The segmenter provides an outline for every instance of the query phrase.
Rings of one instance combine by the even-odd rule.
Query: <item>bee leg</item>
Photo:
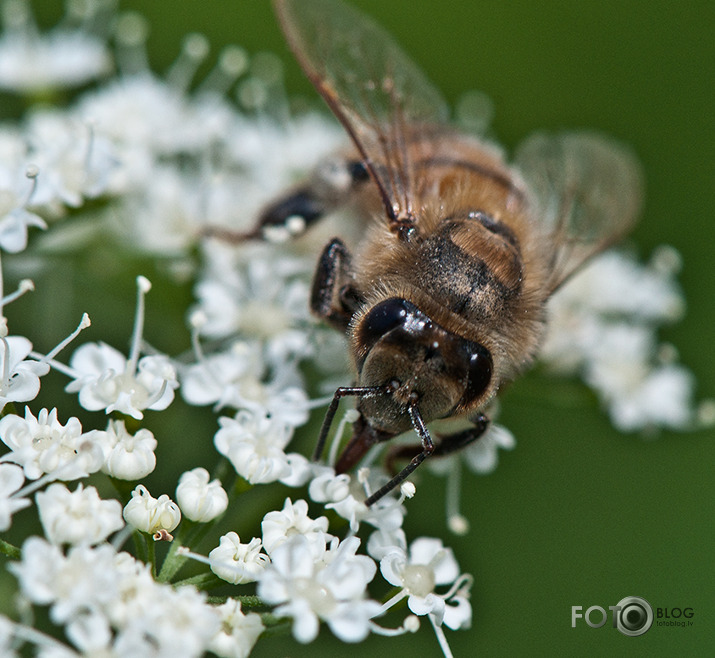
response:
[[[247,232],[238,232],[218,227],[207,227],[204,231],[204,235],[218,238],[225,241],[238,244],[247,240],[263,239],[269,242],[280,243],[300,235],[326,214],[347,203],[352,196],[370,179],[367,170],[361,161],[341,156],[335,156],[325,159],[318,164],[307,182],[283,194],[264,207],[258,218],[256,226]]]
[[[351,318],[362,302],[362,298],[355,289],[353,284],[354,278],[351,255],[343,242],[337,238],[333,238],[325,247],[319,259],[313,281],[310,304],[314,313],[342,332],[346,331]]]
[[[474,427],[451,434],[440,436],[440,442],[436,447],[434,454],[438,456],[444,456],[460,450],[483,436],[487,429],[489,424],[489,420],[484,414],[479,414],[469,420],[474,424]]]
[[[395,435],[375,430],[366,423],[361,415],[354,425],[354,436],[339,459],[335,470],[340,474],[351,468],[374,443],[381,440],[386,440]],[[321,457],[330,427],[333,421],[341,399],[347,396],[354,396],[363,398],[383,394],[386,390],[382,387],[339,387],[336,391],[325,415],[313,456],[313,461],[318,461]],[[357,444],[362,447],[356,448]]]
[[[433,441],[416,404],[413,404],[408,407],[408,412],[414,429],[421,440],[421,450],[417,451],[408,464],[400,471],[388,482],[365,500],[365,505],[369,507],[397,487],[428,457],[434,453],[435,447]]]
[[[450,434],[437,436],[439,440],[432,455],[436,456],[444,456],[458,451],[480,438],[487,430],[490,421],[484,414],[479,414],[469,420],[474,423],[474,427]],[[422,451],[422,447],[415,445],[407,445],[405,446],[396,446],[388,451],[385,461],[385,466],[389,473],[397,473],[396,463],[398,460],[411,459]]]
[[[306,229],[324,215],[329,209],[325,201],[318,196],[310,185],[305,185],[294,189],[288,193],[278,198],[265,207],[259,216],[256,226],[248,231],[240,232],[215,226],[208,226],[203,232],[205,236],[218,238],[226,242],[237,244],[249,240],[265,240],[269,242],[278,243],[284,242],[303,233]]]

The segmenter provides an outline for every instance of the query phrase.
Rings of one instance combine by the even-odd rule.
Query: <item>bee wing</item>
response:
[[[303,70],[348,132],[379,188],[390,221],[410,219],[414,217],[411,206],[415,183],[407,145],[413,134],[428,132],[448,121],[448,108],[440,93],[384,30],[372,20],[338,0],[274,0],[274,7],[288,42]]]
[[[537,134],[527,139],[517,151],[515,160],[533,196],[535,217],[545,232],[547,241],[554,247],[552,275],[549,284],[552,293],[589,258],[621,239],[634,225],[642,203],[643,191],[643,179],[640,166],[634,154],[624,146],[600,135],[585,133],[566,133],[558,135]]]

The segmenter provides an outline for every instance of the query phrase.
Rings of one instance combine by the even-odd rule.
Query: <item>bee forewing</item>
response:
[[[641,207],[643,195],[643,177],[638,160],[628,148],[604,136],[588,133],[566,133],[557,135],[536,134],[526,140],[517,151],[516,163],[532,194],[532,211],[533,219],[554,249],[552,272],[548,283],[551,293],[557,288],[589,258],[619,240],[633,227]]]
[[[378,185],[389,217],[393,219],[409,213],[414,182],[409,160],[408,127],[412,135],[419,125],[444,125],[448,119],[448,108],[441,94],[394,41],[386,31],[367,17],[338,0],[274,0],[274,7],[288,42],[303,70],[348,132]]]

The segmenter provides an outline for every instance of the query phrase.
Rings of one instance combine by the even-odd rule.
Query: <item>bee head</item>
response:
[[[359,385],[369,387],[384,387],[385,395],[362,398],[358,408],[374,427],[394,433],[407,430],[411,425],[407,410],[410,405],[416,405],[426,422],[449,415],[462,408],[470,407],[489,391],[492,377],[492,360],[489,351],[483,346],[448,331],[434,322],[412,302],[402,298],[389,298],[378,303],[359,317],[353,329],[353,342],[356,348]]]

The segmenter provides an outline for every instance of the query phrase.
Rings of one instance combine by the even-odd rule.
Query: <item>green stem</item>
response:
[[[202,590],[207,591],[216,587],[227,584],[226,582],[216,576],[211,572],[206,572],[173,583],[175,587],[190,585]]]
[[[148,562],[148,554],[147,543],[145,534],[137,530],[132,533],[132,538],[134,543],[136,554],[136,558],[144,562]]]
[[[12,559],[17,560],[21,558],[21,549],[5,541],[0,539],[0,554],[4,555]]]
[[[155,546],[156,542],[152,539],[146,540],[147,554],[147,559],[151,566],[151,570],[152,576],[156,579],[157,574],[156,565],[156,550]]]
[[[185,556],[177,554],[178,548],[186,544],[191,544],[188,540],[195,528],[195,524],[188,519],[184,519],[178,529],[174,538],[169,547],[169,549],[158,575],[158,582],[169,582],[181,568],[185,563],[188,558]]]
[[[292,622],[284,617],[279,618],[271,613],[265,613],[260,615],[265,628],[264,632],[262,637],[272,637],[285,635],[289,634],[291,630]]]
[[[266,607],[266,603],[262,599],[257,596],[253,595],[245,595],[241,596],[233,597],[240,600],[243,610],[249,608],[253,608]]]

